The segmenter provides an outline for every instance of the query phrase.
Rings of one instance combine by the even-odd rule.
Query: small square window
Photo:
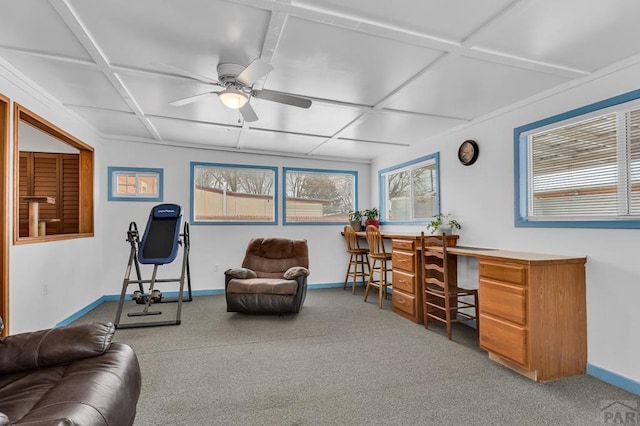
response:
[[[163,169],[142,168],[108,167],[108,201],[163,201]]]

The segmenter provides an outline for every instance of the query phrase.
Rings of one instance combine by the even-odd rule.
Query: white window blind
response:
[[[529,185],[528,220],[600,220],[627,219],[640,214],[640,110],[628,111],[616,111],[528,135],[529,149]]]

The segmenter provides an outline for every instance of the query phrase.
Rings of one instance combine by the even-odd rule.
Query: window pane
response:
[[[619,180],[617,130],[618,123],[616,112],[598,117],[539,133],[530,136],[531,145],[530,216],[550,218],[555,217],[571,217],[594,218],[606,216],[614,216],[618,214]]]
[[[403,171],[398,173],[394,173],[387,176],[387,212],[388,212],[387,217],[390,220],[407,220],[411,218],[411,198],[410,175],[409,171]]]
[[[194,221],[202,222],[275,222],[275,191],[276,169],[267,167],[242,167],[224,166],[212,164],[194,166],[195,189],[194,206]]]
[[[109,185],[109,195],[108,199],[111,201],[162,201],[162,179],[163,169],[139,168],[113,167],[108,167]]]
[[[343,223],[349,220],[349,212],[355,210],[356,172],[344,171],[315,171],[295,169],[285,169],[286,193],[286,203],[285,207],[286,215],[285,222],[308,223]]]
[[[412,163],[402,165],[396,169],[392,168],[379,172],[383,176],[384,192],[383,221],[388,222],[411,221],[415,222],[428,220],[437,214],[439,196],[438,191],[439,185],[437,173],[438,167],[438,154],[433,154],[416,160]]]
[[[429,165],[412,170],[413,198],[413,219],[429,219],[437,214],[436,190],[437,186],[436,178],[435,164]]]
[[[629,140],[630,148],[629,152],[630,158],[629,172],[630,190],[630,202],[629,213],[632,215],[640,215],[640,110],[636,110],[629,113],[629,126],[627,127],[629,134]]]

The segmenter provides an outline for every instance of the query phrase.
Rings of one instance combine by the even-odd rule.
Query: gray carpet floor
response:
[[[515,425],[578,425],[603,424],[602,408],[609,401],[638,401],[640,397],[607,384],[585,374],[546,383],[535,383],[489,360],[486,352],[479,348],[475,330],[462,325],[454,328],[453,341],[447,340],[445,328],[437,324],[428,330],[391,312],[391,298],[378,310],[376,294],[364,304],[362,288],[355,295],[341,289],[309,290],[303,310],[296,316],[251,316],[226,312],[224,296],[203,296],[183,304],[182,325],[174,326],[117,330],[115,340],[130,344],[138,355],[142,371],[143,385],[135,425]],[[97,307],[76,322],[113,321],[117,303],[109,302]],[[152,306],[163,311],[162,319],[174,319],[175,304],[159,304]],[[128,300],[125,310],[139,311],[142,307]],[[132,320],[123,315],[123,323]]]

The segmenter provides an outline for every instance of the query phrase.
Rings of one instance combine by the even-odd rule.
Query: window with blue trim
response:
[[[196,224],[276,224],[277,210],[277,177],[278,169],[275,167],[191,162],[191,199],[192,211],[191,223]]]
[[[385,223],[420,223],[427,222],[439,212],[440,197],[439,184],[439,154],[436,153],[388,168],[379,171],[381,216],[381,221]]]
[[[640,100],[640,91],[635,91],[515,129],[516,177],[516,226],[524,226],[640,228]]]
[[[349,219],[349,212],[357,210],[357,171],[351,171],[290,168],[284,168],[285,191],[286,195],[284,211],[284,224],[325,224],[346,223]]]
[[[108,167],[108,201],[162,201],[163,197],[163,170],[154,168]]]

